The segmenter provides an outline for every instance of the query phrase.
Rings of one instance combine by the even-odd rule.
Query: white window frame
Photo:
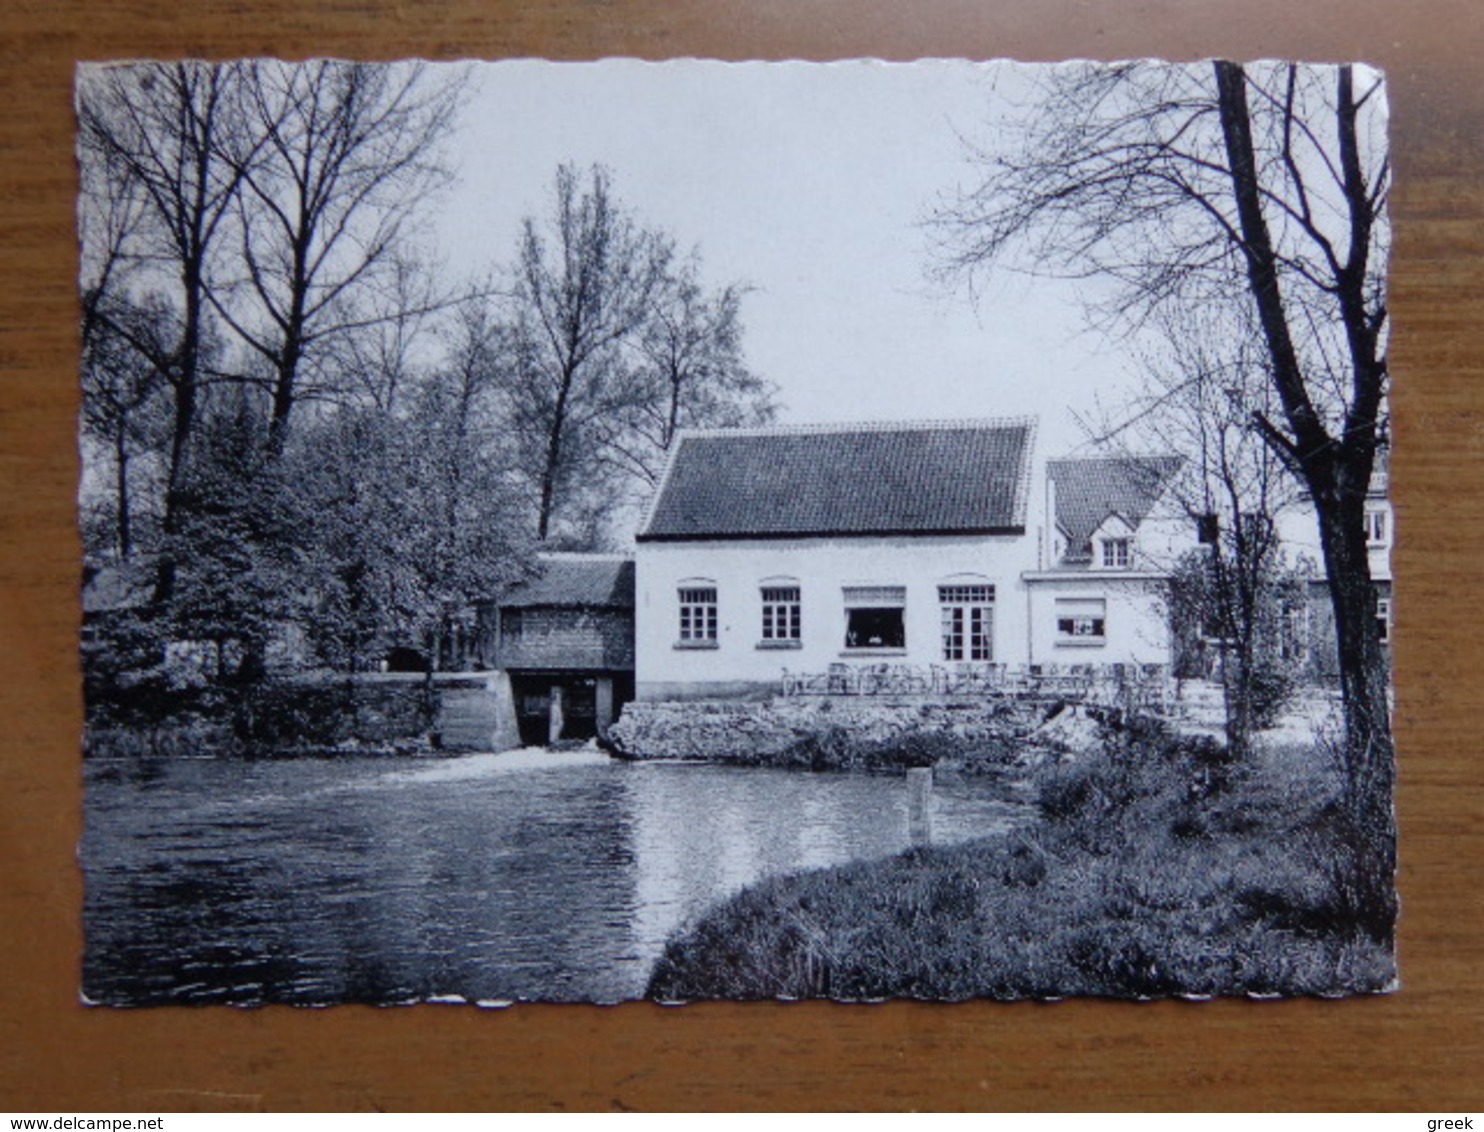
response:
[[[1391,599],[1387,597],[1378,597],[1376,604],[1376,618],[1378,623],[1380,643],[1390,644],[1391,620]]]
[[[789,579],[776,579],[760,584],[761,610],[761,630],[760,647],[786,648],[800,647],[802,642],[802,591],[799,582]]]
[[[940,583],[938,590],[941,615],[941,647],[943,659],[949,661],[992,661],[994,657],[993,639],[995,588],[992,583]]]
[[[678,647],[703,648],[716,648],[718,641],[718,589],[714,581],[695,579],[680,583],[677,588],[678,608]]]
[[[1102,568],[1107,569],[1127,569],[1131,567],[1133,556],[1132,537],[1109,537],[1101,540],[1102,552]]]
[[[1053,608],[1056,627],[1055,645],[1066,647],[1101,647],[1107,643],[1107,602],[1105,597],[1060,597],[1055,599]]]

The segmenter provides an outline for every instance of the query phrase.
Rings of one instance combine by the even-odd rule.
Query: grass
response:
[[[1045,998],[1075,995],[1154,997],[1174,995],[1326,995],[1387,989],[1395,977],[1389,944],[1356,929],[1355,892],[1346,834],[1333,802],[1339,781],[1310,747],[1283,746],[1237,767],[1213,741],[1174,740],[1157,732],[1110,733],[1100,755],[1043,767],[1037,776],[1039,820],[1009,834],[955,846],[914,849],[891,859],[767,880],[721,905],[670,942],[651,979],[649,995],[662,1000],[705,998]]]

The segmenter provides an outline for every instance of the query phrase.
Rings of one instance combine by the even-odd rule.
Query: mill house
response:
[[[1072,670],[1157,668],[1170,662],[1166,570],[1184,542],[1195,544],[1189,521],[1161,503],[1180,460],[1172,457],[1042,461],[1037,455],[1034,419],[779,427],[688,432],[678,436],[635,544],[635,692],[639,699],[768,697],[783,691],[923,691]]]

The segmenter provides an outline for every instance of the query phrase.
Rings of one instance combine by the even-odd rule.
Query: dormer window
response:
[[[1374,547],[1387,546],[1387,513],[1383,510],[1367,510],[1364,519],[1367,545]]]
[[[1130,566],[1132,557],[1132,540],[1128,538],[1111,538],[1102,540],[1102,566],[1106,569],[1125,569]]]

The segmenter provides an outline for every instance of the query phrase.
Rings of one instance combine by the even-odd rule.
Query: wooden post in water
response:
[[[907,770],[906,775],[908,802],[908,827],[909,839],[914,845],[931,843],[932,837],[931,811],[933,774],[931,767],[914,767]]]
[[[553,746],[560,740],[564,727],[563,690],[561,685],[554,684],[550,686],[549,697],[548,743]]]

